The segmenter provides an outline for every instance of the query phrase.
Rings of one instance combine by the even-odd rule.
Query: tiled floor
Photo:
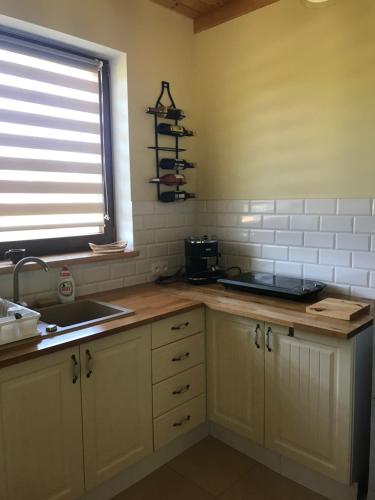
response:
[[[112,500],[213,500],[217,499],[226,500],[324,500],[323,497],[277,474],[210,436],[202,441],[124,492]]]

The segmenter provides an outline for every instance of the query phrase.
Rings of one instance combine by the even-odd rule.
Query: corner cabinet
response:
[[[264,361],[264,345],[263,324],[240,317],[218,312],[207,311],[207,352],[208,364],[207,368],[208,390],[208,418],[260,444],[264,443]]]
[[[265,324],[265,333],[269,348],[265,350],[266,398],[265,410],[266,420],[265,446],[276,451],[312,469],[331,477],[340,482],[349,483],[351,470],[352,398],[353,381],[352,376],[352,347],[350,341],[316,335],[294,329],[293,336],[289,336],[289,329],[284,326]]]
[[[84,490],[81,403],[81,392],[78,380],[73,384],[73,362],[78,364],[79,356],[78,347],[19,364],[0,370],[0,500],[68,500],[79,497]]]
[[[308,468],[345,484],[357,481],[366,461],[366,450],[361,450],[360,444],[366,441],[366,419],[369,403],[367,370],[371,363],[371,329],[348,340],[291,329],[278,325],[254,322],[253,320],[210,310],[207,314],[207,331],[208,411],[209,419]]]
[[[149,325],[85,344],[81,346],[83,435],[86,490],[90,489],[110,478],[132,464],[139,461],[152,452],[152,399],[151,376],[151,333]]]

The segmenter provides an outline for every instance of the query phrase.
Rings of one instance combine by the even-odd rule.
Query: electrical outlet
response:
[[[167,273],[168,269],[168,262],[166,261],[158,261],[151,264],[151,271],[152,275],[157,276],[163,275]]]

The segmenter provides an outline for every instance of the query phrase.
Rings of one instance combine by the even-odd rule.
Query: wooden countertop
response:
[[[205,306],[212,309],[271,323],[275,323],[320,334],[343,339],[348,339],[367,327],[373,324],[373,304],[370,312],[350,322],[311,315],[305,312],[306,302],[302,303],[240,292],[224,290],[220,285],[196,286],[182,284],[164,285],[147,284],[95,294],[89,297],[133,309],[134,315],[76,331],[52,336],[42,336],[1,347],[0,352],[0,368],[60,350],[146,324],[186,311]]]

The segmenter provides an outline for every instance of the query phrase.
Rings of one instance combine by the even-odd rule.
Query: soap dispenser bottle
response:
[[[75,285],[74,280],[67,266],[63,266],[60,272],[59,280],[58,285],[58,293],[59,299],[61,303],[73,302],[75,299]]]

